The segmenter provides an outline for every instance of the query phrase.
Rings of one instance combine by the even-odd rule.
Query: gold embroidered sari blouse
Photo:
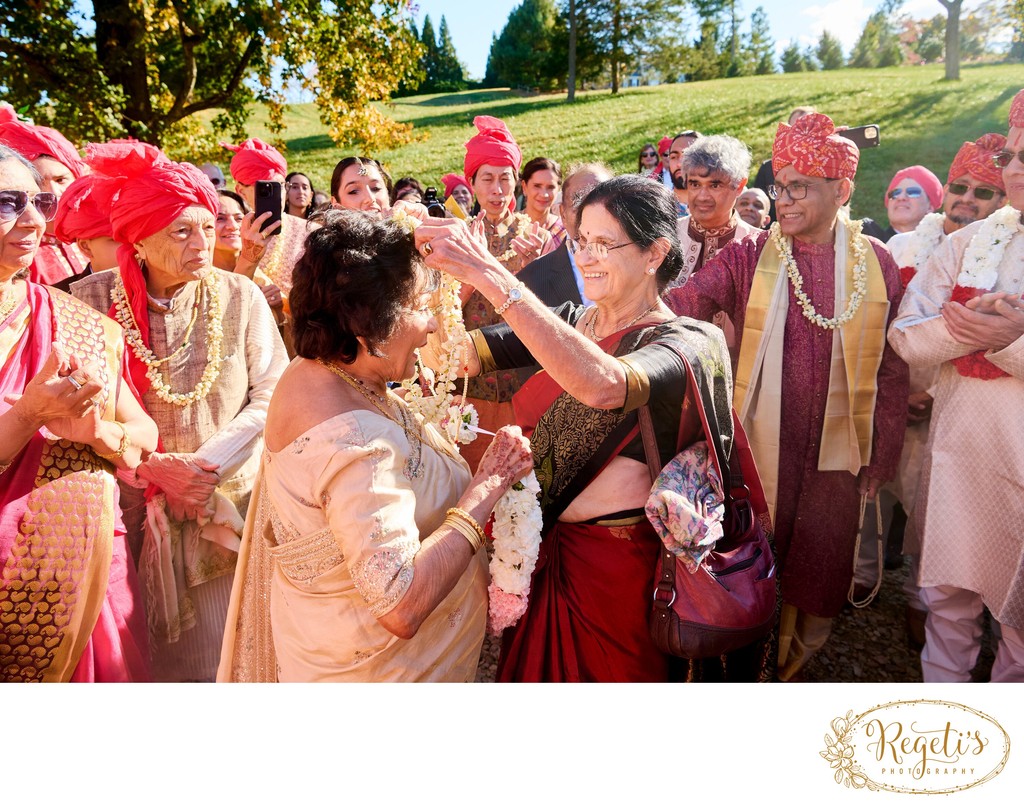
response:
[[[265,659],[266,649],[255,649],[246,626],[246,610],[269,599],[269,633],[279,681],[472,681],[475,676],[486,621],[487,555],[480,551],[451,592],[426,619],[413,639],[403,640],[391,634],[376,620],[399,604],[416,575],[414,560],[422,539],[435,530],[466,487],[471,476],[465,463],[444,451],[445,442],[431,427],[424,430],[420,476],[406,475],[406,460],[413,448],[400,426],[378,414],[356,409],[324,421],[277,452],[265,452],[257,491],[256,516],[243,541],[219,679],[249,680],[254,670],[274,671]],[[264,576],[252,575],[259,567],[260,543],[264,543],[268,559]],[[262,666],[252,662],[263,656]]]

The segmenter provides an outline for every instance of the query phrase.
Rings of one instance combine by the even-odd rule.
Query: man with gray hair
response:
[[[691,274],[697,271],[730,243],[755,236],[759,231],[741,219],[734,210],[737,199],[746,186],[751,162],[750,152],[744,144],[736,138],[724,134],[700,137],[685,150],[682,159],[682,168],[685,175],[688,197],[689,215],[680,217],[678,227],[684,258],[684,268],[669,287],[681,286]]]

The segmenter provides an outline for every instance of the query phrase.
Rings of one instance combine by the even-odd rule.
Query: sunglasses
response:
[[[1024,164],[1024,149],[1017,152],[1007,151],[1002,151],[997,153],[992,156],[993,163],[999,168],[1006,168],[1012,161],[1016,157],[1018,161]]]
[[[919,187],[909,187],[904,189],[896,188],[889,191],[887,195],[889,199],[896,199],[905,194],[909,199],[918,198],[924,195],[923,189]]]
[[[971,187],[966,184],[956,183],[951,183],[947,186],[950,193],[957,196],[962,196],[966,195],[968,191],[972,191],[975,198],[985,201],[991,200],[999,192],[995,189],[984,187]]]
[[[658,156],[656,152],[642,152],[641,155],[643,157],[656,157]]]
[[[58,206],[58,197],[52,192],[40,192],[30,198],[28,193],[24,191],[7,190],[0,192],[0,221],[12,221],[18,219],[25,211],[30,200],[38,212],[47,222],[54,220]]]

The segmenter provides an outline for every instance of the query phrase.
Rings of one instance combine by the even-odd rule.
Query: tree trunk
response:
[[[960,80],[960,35],[959,31],[960,13],[963,0],[938,0],[947,10],[947,18],[945,34],[945,80]]]
[[[577,27],[575,0],[569,0],[569,32],[568,57],[567,101],[572,104],[575,100],[576,78],[576,61]]]
[[[619,86],[620,53],[622,32],[621,31],[621,12],[617,3],[616,5],[613,17],[612,46],[611,51],[612,65],[611,66],[612,94],[617,94]]]
[[[159,145],[159,127],[151,104],[148,83],[148,56],[145,45],[144,18],[133,10],[131,0],[93,0],[97,56],[107,77],[124,90],[125,102],[121,121],[130,136]]]

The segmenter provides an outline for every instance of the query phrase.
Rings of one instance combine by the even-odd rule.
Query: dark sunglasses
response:
[[[1012,161],[1016,157],[1024,165],[1024,149],[1017,152],[1007,151],[1002,151],[997,153],[992,156],[993,163],[999,168],[1006,168]]]
[[[924,192],[922,188],[918,187],[909,187],[904,189],[896,188],[889,191],[887,195],[889,199],[895,199],[904,194],[909,198],[918,198],[923,196]]]
[[[642,152],[641,155],[643,157],[656,157],[658,153],[654,152]]]
[[[947,190],[954,195],[961,196],[965,195],[971,189],[975,198],[985,201],[990,200],[999,192],[995,189],[984,187],[976,187],[972,188],[966,184],[956,183],[950,183]]]
[[[40,192],[30,198],[28,192],[13,190],[0,191],[0,221],[10,221],[18,219],[25,211],[30,200],[40,215],[48,222],[53,220],[56,214],[58,206],[58,198],[54,193],[46,192]]]

